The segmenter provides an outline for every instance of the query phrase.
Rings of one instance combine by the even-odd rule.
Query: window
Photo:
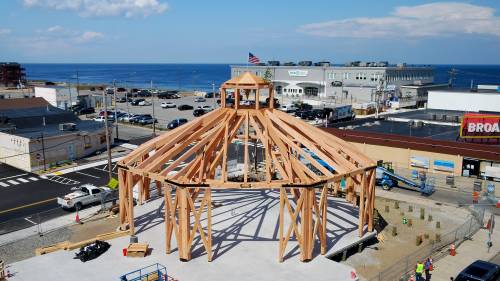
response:
[[[99,189],[94,189],[92,190],[93,194],[101,193],[100,192],[102,191]]]
[[[302,89],[299,89],[299,93],[302,93]]]
[[[328,79],[330,80],[334,80],[335,78],[335,73],[328,73]]]

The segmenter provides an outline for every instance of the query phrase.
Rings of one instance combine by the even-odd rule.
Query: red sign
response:
[[[464,116],[461,124],[460,135],[461,138],[490,139],[495,138],[500,138],[500,115],[481,114],[471,113],[466,113]]]

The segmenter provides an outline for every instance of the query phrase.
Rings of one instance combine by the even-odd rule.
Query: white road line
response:
[[[25,174],[21,174],[13,176],[12,176],[1,178],[0,179],[1,180],[9,179],[23,176],[28,175],[28,173],[23,173]]]
[[[96,176],[81,172],[77,171],[78,172],[74,172],[76,173],[91,177],[99,179],[101,177]]]
[[[13,180],[9,180],[6,182],[12,183],[10,184],[17,185],[21,183],[18,182]]]
[[[29,179],[33,181],[38,181],[39,179],[35,177],[30,177]]]
[[[3,182],[0,182],[0,186],[6,187],[10,186],[10,185]]]
[[[23,178],[18,178],[17,180],[21,181],[21,182],[25,183],[29,182],[29,181]]]
[[[37,225],[38,224],[34,222],[27,217],[23,219],[25,219],[25,220],[33,224],[33,225]]]

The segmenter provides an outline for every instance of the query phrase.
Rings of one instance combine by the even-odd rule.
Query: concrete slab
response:
[[[173,251],[170,255],[165,255],[165,232],[163,216],[163,199],[158,199],[136,207],[136,230],[140,242],[148,242],[152,250],[151,255],[144,258],[128,258],[122,256],[122,249],[128,245],[128,237],[123,237],[112,240],[110,250],[95,260],[84,263],[74,259],[74,252],[60,251],[11,264],[9,271],[15,275],[10,280],[119,280],[119,276],[154,263],[159,263],[165,265],[169,274],[179,280],[340,280],[357,280],[351,278],[351,267],[329,260],[319,254],[319,242],[316,243],[314,259],[308,263],[300,263],[298,247],[295,240],[289,242],[284,263],[278,263],[279,192],[266,190],[236,190],[232,191],[212,191],[212,200],[223,205],[213,209],[212,227],[213,231],[213,261],[209,263],[201,242],[197,237],[194,242],[191,262],[179,262],[175,239],[171,239]],[[328,213],[328,253],[358,241],[357,230],[358,210],[341,199],[330,199]],[[206,226],[206,217],[202,217],[202,226]]]

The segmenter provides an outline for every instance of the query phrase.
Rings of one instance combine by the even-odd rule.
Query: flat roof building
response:
[[[467,112],[500,112],[500,91],[497,89],[480,89],[469,90],[471,89],[450,89],[430,90],[428,95],[428,108],[432,109],[466,111]]]
[[[80,120],[73,113],[54,107],[42,98],[28,98],[24,99],[8,99],[0,102],[0,163],[4,163],[29,172],[45,169],[81,158],[106,148],[106,141],[104,124],[89,120]],[[110,136],[112,129],[110,127]]]
[[[270,79],[273,83],[276,94],[295,97],[317,97],[335,99],[337,103],[360,103],[376,101],[376,91],[380,89],[383,94],[379,101],[382,101],[401,96],[400,88],[404,85],[426,84],[433,83],[434,79],[433,68],[425,66],[390,65],[386,62],[376,63],[366,63],[360,62],[350,63],[343,66],[332,65],[327,62],[316,63],[302,62],[297,65],[293,63],[288,63],[281,65],[277,62],[271,62],[266,65],[257,65],[247,66],[235,65],[231,66],[231,77],[237,77],[247,70],[259,76]]]

